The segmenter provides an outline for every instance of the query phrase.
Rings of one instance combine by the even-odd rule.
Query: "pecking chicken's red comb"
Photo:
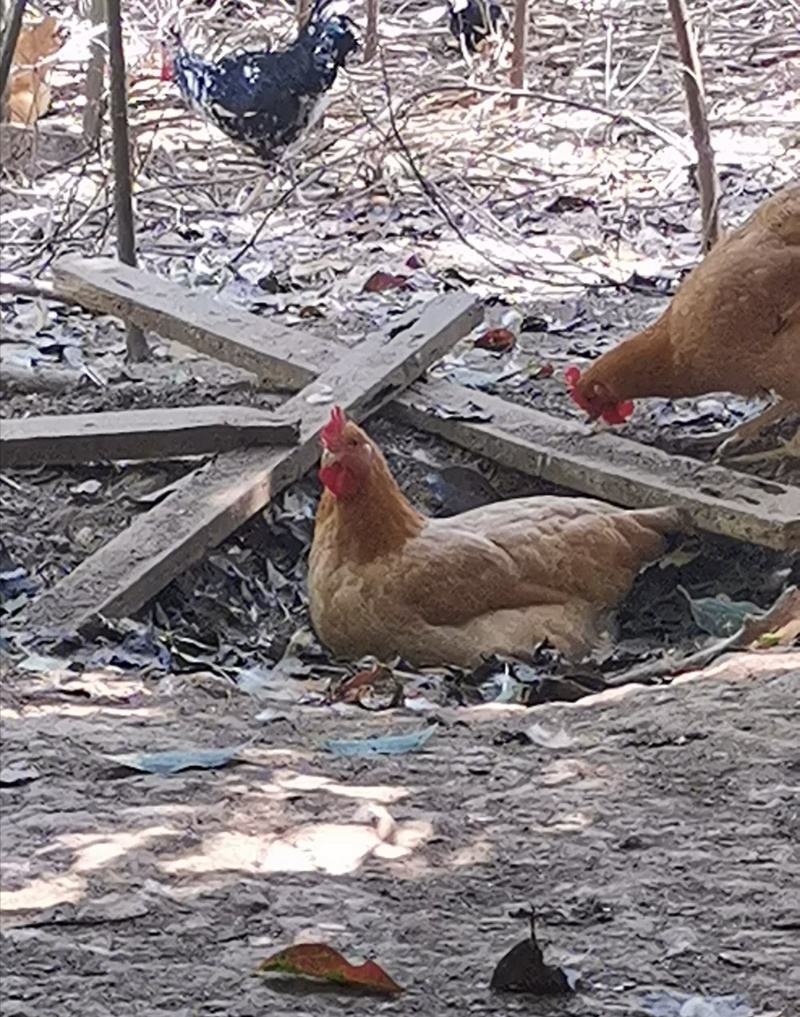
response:
[[[575,389],[581,376],[581,372],[579,368],[573,366],[566,369],[564,377],[570,396],[575,404],[586,412],[591,412],[590,408],[583,396]]]
[[[589,414],[592,419],[599,417],[608,424],[616,425],[625,423],[631,415],[634,409],[634,403],[629,400],[617,403],[603,403],[599,412],[584,395],[576,389],[581,376],[581,370],[573,366],[565,370],[565,379],[570,396],[577,406]]]
[[[634,409],[634,403],[629,400],[607,407],[601,414],[602,419],[607,423],[613,425],[624,424],[632,414]]]
[[[323,446],[329,448],[341,438],[345,426],[347,422],[347,418],[342,408],[337,406],[332,410],[330,420],[321,430],[320,434]]]

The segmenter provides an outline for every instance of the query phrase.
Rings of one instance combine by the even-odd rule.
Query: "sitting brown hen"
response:
[[[399,656],[414,666],[449,664],[471,667],[495,653],[525,657],[543,638],[571,657],[581,657],[600,641],[614,607],[629,590],[641,567],[663,553],[665,532],[680,528],[681,512],[670,507],[628,511],[593,499],[541,496],[498,502],[447,518],[426,518],[410,505],[391,474],[382,453],[364,431],[337,409],[322,432],[323,449],[320,476],[325,489],[317,513],[308,577],[311,619],[321,640],[338,655],[351,659],[370,654],[384,660]]]

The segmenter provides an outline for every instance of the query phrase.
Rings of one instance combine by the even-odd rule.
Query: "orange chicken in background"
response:
[[[725,391],[751,398],[773,392],[782,397],[782,401],[736,430],[738,440],[758,434],[767,424],[800,409],[800,185],[792,185],[765,201],[742,226],[726,235],[683,281],[667,309],[655,323],[598,358],[583,374],[576,368],[569,369],[566,376],[573,400],[594,419],[602,418],[611,423],[622,423],[632,410],[631,400],[646,397],[676,398]],[[783,449],[783,454],[800,455],[800,437],[797,433]]]
[[[681,513],[676,509],[625,510],[593,499],[543,496],[500,501],[449,518],[426,518],[405,498],[375,443],[337,407],[322,433],[323,450],[320,477],[325,489],[318,509],[309,566],[310,614],[319,638],[337,655],[353,659],[370,654],[386,661],[398,655],[413,666],[448,664],[471,667],[495,653],[525,657],[545,638],[567,655],[578,658],[600,643],[613,609],[627,593],[642,566],[660,556],[664,548],[664,534],[681,526]]]
[[[41,64],[56,53],[62,46],[63,42],[59,25],[55,17],[47,16],[38,24],[22,27],[15,50],[9,84],[8,107],[10,121],[31,126],[48,111],[51,98],[49,80],[52,64]]]

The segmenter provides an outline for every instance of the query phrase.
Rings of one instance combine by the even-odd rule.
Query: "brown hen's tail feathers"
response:
[[[632,510],[641,521],[650,525],[658,532],[666,534],[672,532],[690,532],[694,529],[691,514],[687,509],[675,506],[664,506],[650,509]]]

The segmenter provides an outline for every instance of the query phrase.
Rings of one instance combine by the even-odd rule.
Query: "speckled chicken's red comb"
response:
[[[347,422],[347,418],[342,408],[338,406],[332,410],[329,422],[322,429],[320,433],[322,442],[325,447],[329,447],[337,441],[341,436]]]

